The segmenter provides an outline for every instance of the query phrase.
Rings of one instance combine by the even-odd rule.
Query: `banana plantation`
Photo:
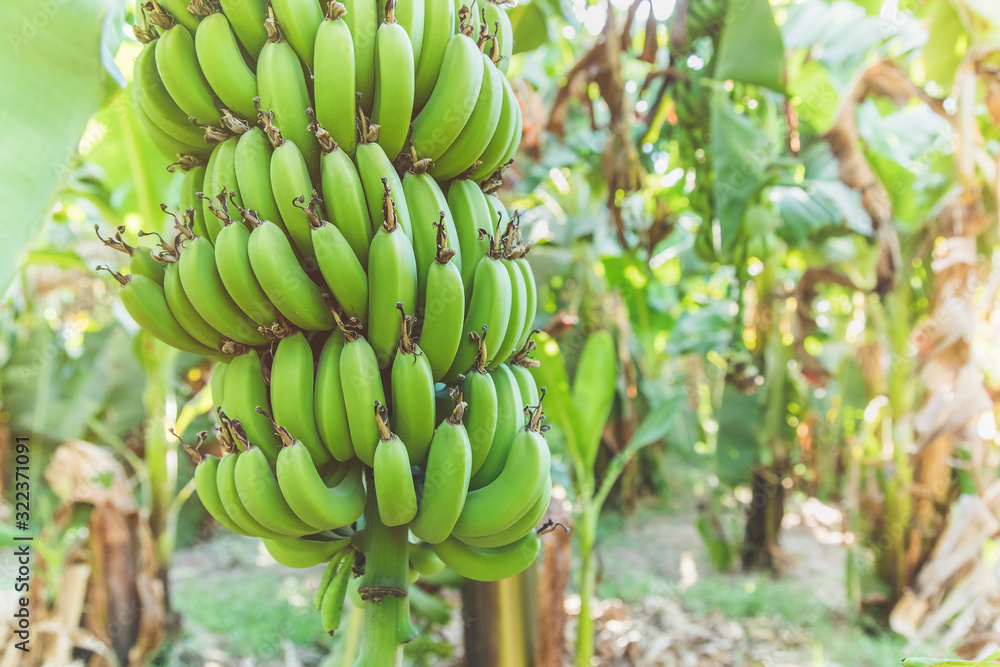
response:
[[[0,206],[0,643],[0,666],[539,667],[964,666],[1000,664],[1000,50],[1000,5],[993,0],[518,0],[6,0],[0,4]]]

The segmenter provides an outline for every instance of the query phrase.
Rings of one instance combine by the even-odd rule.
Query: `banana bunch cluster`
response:
[[[337,629],[342,602],[358,574],[361,600],[399,596],[398,584],[380,580],[383,556],[398,550],[368,528],[401,529],[413,576],[447,565],[463,576],[486,581],[512,576],[532,563],[540,546],[535,530],[550,503],[550,454],[542,433],[542,398],[530,371],[536,288],[517,214],[510,216],[494,192],[521,139],[520,109],[504,73],[513,46],[510,24],[501,7],[479,0],[470,8],[448,0],[355,1],[279,0],[164,0],[143,3],[144,24],[135,31],[145,45],[135,64],[134,103],[152,138],[185,172],[172,232],[151,247],[129,245],[119,232],[104,243],[129,255],[128,272],[116,273],[124,306],[140,326],[174,347],[218,360],[211,379],[223,458],[197,454],[196,487],[205,507],[222,525],[239,534],[260,537],[276,560],[299,568],[330,561],[315,603],[328,630]]]

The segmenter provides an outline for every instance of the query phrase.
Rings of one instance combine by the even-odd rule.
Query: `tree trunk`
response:
[[[783,475],[780,463],[776,463],[769,467],[758,466],[753,475],[752,488],[753,494],[746,525],[746,532],[742,552],[742,561],[744,569],[774,569],[774,554],[778,544],[778,537],[784,512],[784,503],[785,489],[782,483]]]

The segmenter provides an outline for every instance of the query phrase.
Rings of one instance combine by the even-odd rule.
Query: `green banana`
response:
[[[471,475],[472,452],[468,433],[462,423],[466,403],[459,401],[452,413],[434,432],[428,455],[420,504],[417,515],[409,527],[413,535],[430,544],[437,544],[445,540],[451,533],[463,509]]]
[[[485,333],[479,340],[482,349],[476,363],[461,383],[463,395],[468,404],[465,412],[464,421],[469,436],[472,453],[471,466],[471,474],[476,475],[487,458],[495,437],[498,423],[498,397],[493,378],[486,370],[486,360]]]
[[[196,490],[203,505],[210,515],[224,527],[233,532],[242,535],[249,536],[251,535],[233,521],[226,512],[221,501],[217,484],[217,472],[220,461],[217,457],[210,455],[196,455],[201,458],[195,469],[194,477]]]
[[[456,34],[449,40],[441,66],[441,71],[430,97],[414,119],[411,140],[415,152],[420,158],[436,160],[452,145],[468,121],[476,105],[483,76],[484,59],[475,41],[462,34]]]
[[[347,11],[343,4],[334,0],[327,5],[326,18],[319,27],[315,47],[314,84],[315,111],[317,120],[328,132],[336,146],[349,155],[354,155],[357,143],[357,131],[356,118],[357,96],[354,41],[348,23],[345,19]],[[332,206],[332,201],[323,191],[328,204]],[[325,162],[321,171],[325,180]]]
[[[452,144],[432,165],[429,172],[436,180],[445,181],[455,177],[473,167],[489,144],[499,120],[503,107],[503,76],[485,54],[481,54],[484,61],[482,82],[474,109],[466,124]]]
[[[418,312],[423,310],[423,296],[426,292],[427,274],[437,255],[438,223],[443,224],[448,237],[458,242],[455,222],[449,208],[447,199],[435,180],[420,167],[415,167],[416,171],[412,170],[407,172],[402,179],[403,194],[409,208],[411,219],[411,235],[417,271]],[[456,254],[452,260],[460,271],[462,266],[460,254]]]
[[[360,97],[357,102],[365,113],[370,113],[374,97],[375,79],[375,42],[379,22],[377,6],[379,2],[371,0],[349,0],[343,3],[347,9],[344,19],[350,30],[353,43],[355,56],[354,60],[356,89]]]
[[[499,260],[499,255],[492,251],[479,265],[474,275],[472,294],[463,328],[464,332],[476,332],[487,326],[491,344],[500,344],[504,339],[509,323],[509,315],[512,303],[512,289],[509,275]],[[470,339],[461,342],[454,361],[445,379],[453,378],[469,369],[474,361],[478,351],[478,343]]]
[[[266,550],[276,562],[287,567],[299,569],[309,568],[332,559],[341,553],[349,544],[349,540],[322,541],[297,538],[286,538],[272,539],[264,538],[262,542]]]
[[[480,39],[481,18],[480,16],[481,12],[477,5],[478,3],[474,0],[466,4],[461,0],[455,0],[456,12],[456,17],[458,21],[456,32],[461,32],[471,37],[476,40]]]
[[[305,156],[296,143],[285,139],[279,129],[271,124],[271,114],[265,111],[262,115],[265,123],[265,130],[271,138],[275,148],[271,156],[270,167],[270,177],[273,195],[281,218],[287,231],[299,252],[307,259],[314,258],[310,220],[305,210],[296,203],[308,199],[315,190]]]
[[[199,17],[193,14],[189,9],[189,5],[183,0],[158,0],[158,4],[178,23],[182,25],[193,32],[197,27],[199,22]]]
[[[473,547],[493,548],[501,547],[519,540],[537,527],[547,513],[551,499],[551,479],[547,479],[544,484],[541,492],[534,504],[515,522],[509,527],[497,533],[481,537],[471,537],[457,538]]]
[[[196,192],[202,192],[206,170],[205,166],[198,165],[193,167],[186,172],[181,182],[180,207],[182,212],[192,210],[192,219],[191,228],[193,233],[198,236],[209,237],[208,229],[204,215],[202,203],[197,197]]]
[[[491,211],[491,218],[493,226],[488,228],[498,242],[498,245],[502,245],[501,236],[504,235],[510,221],[509,214],[500,199],[493,193],[484,195]]]
[[[342,386],[351,388],[344,395],[352,444],[357,456],[362,462],[369,466],[373,465],[375,448],[379,436],[379,430],[372,414],[372,407],[376,402],[385,403],[385,395],[376,355],[371,345],[354,330],[344,328],[347,341],[341,353],[340,370]]]
[[[514,111],[516,115],[514,123],[514,130],[509,144],[500,159],[493,172],[504,168],[507,165],[512,162],[520,144],[523,128],[523,113],[519,103],[515,100]]]
[[[268,39],[265,23],[267,16],[267,0],[219,0],[222,9],[229,21],[240,43],[253,60],[257,60],[261,50]]]
[[[317,611],[321,610],[323,597],[338,570],[339,564],[344,556],[343,552],[337,552],[328,562],[313,598],[313,606]]]
[[[135,61],[133,72],[133,92],[139,107],[157,127],[170,136],[186,144],[199,147],[198,155],[209,155],[212,148],[205,140],[204,130],[191,123],[187,114],[180,109],[165,87],[157,69],[155,52],[159,40],[154,40],[144,47]]]
[[[236,155],[238,138],[232,137],[217,145],[209,160],[203,185],[203,193],[202,210],[210,243],[214,244],[222,226],[222,218],[212,209],[221,210],[215,205],[218,201],[217,197],[224,192],[235,194],[234,202],[241,207],[243,203],[238,194],[238,189],[236,169]]]
[[[301,267],[289,241],[282,230],[272,222],[256,220],[248,213],[255,228],[251,233],[248,248],[251,265],[258,280],[265,293],[281,314],[299,328],[312,331],[320,331],[332,329],[336,322],[324,300],[322,292]]]
[[[421,109],[431,95],[439,75],[447,46],[454,30],[455,10],[453,0],[424,0],[424,20],[420,56],[415,62],[414,111]]]
[[[342,352],[347,340],[341,331],[333,331],[323,346],[316,371],[314,411],[317,429],[325,446],[336,460],[346,462],[355,456],[348,420],[344,387],[342,383],[340,367]]]
[[[125,242],[122,235],[125,231],[125,226],[119,226],[113,238],[101,238],[99,225],[95,224],[95,232],[99,240],[103,242],[105,246],[128,255],[129,259],[129,274],[143,275],[162,286],[164,282],[165,270],[164,263],[155,258],[153,249],[146,247],[133,247]]]
[[[443,224],[438,224],[437,250],[434,261],[428,270],[423,302],[424,308],[420,338],[424,354],[430,366],[433,380],[437,381],[444,377],[453,362],[463,333],[465,294],[461,273],[453,261],[449,261],[458,253],[455,249],[447,247],[447,237]]]
[[[409,133],[413,102],[414,69],[412,48],[406,30],[395,21],[395,0],[388,0],[385,20],[376,31],[375,48],[375,85],[371,117],[371,122],[379,125],[377,142],[392,161],[400,154]]]
[[[426,576],[432,576],[440,572],[446,566],[434,552],[429,544],[425,542],[410,543],[409,553],[410,563],[411,567],[421,575]],[[419,522],[419,510],[418,517],[414,521]]]
[[[164,156],[175,159],[185,155],[202,155],[200,147],[179,140],[156,125],[148,115],[140,106],[133,88],[132,106],[140,123],[145,129],[148,135],[155,146]]]
[[[516,378],[506,364],[502,364],[491,373],[497,397],[497,423],[489,452],[481,467],[473,476],[470,488],[479,489],[491,484],[502,472],[506,465],[513,442],[520,429],[524,424],[524,410],[526,405],[521,396]]]
[[[312,229],[313,246],[317,264],[334,298],[347,315],[358,320],[364,327],[367,323],[368,313],[368,278],[364,268],[358,260],[351,246],[338,227],[319,218],[315,211],[315,197],[306,210]]]
[[[349,549],[339,564],[339,568],[324,592],[320,607],[321,622],[324,631],[331,635],[340,628],[343,608],[353,571],[355,556],[355,550]]]
[[[313,0],[269,0],[275,17],[288,42],[302,61],[311,71],[313,68],[317,31],[324,18],[320,4]]]
[[[398,351],[393,361],[390,377],[395,432],[406,445],[411,463],[419,467],[424,465],[434,432],[435,422],[435,395],[434,382],[428,359],[412,339],[415,317],[406,315],[400,307],[402,318],[401,336]]]
[[[499,71],[506,75],[508,70],[513,48],[513,28],[505,10],[492,2],[487,0],[484,4],[484,13],[488,31],[495,35],[494,40],[499,51],[495,64]]]
[[[284,498],[264,453],[258,447],[250,447],[247,451],[240,453],[235,464],[234,476],[238,495],[245,508],[261,525],[276,533],[297,537],[318,532],[314,527],[301,520],[293,511]]]
[[[273,531],[261,524],[254,516],[249,513],[243,503],[237,490],[236,477],[236,464],[241,453],[229,453],[222,457],[217,470],[217,486],[221,502],[226,513],[237,526],[246,534],[258,537],[275,538],[286,538],[290,535]]]
[[[367,495],[362,482],[361,466],[357,464],[344,464],[348,475],[338,484],[329,488],[321,477],[304,445],[289,438],[288,443],[279,454],[277,462],[277,476],[280,487],[286,501],[299,518],[320,530],[328,530],[352,525],[363,513]]]
[[[518,339],[519,341],[518,345],[523,346],[529,338],[534,326],[534,322],[537,310],[537,285],[530,265],[526,257],[527,249],[513,261],[524,278],[526,297],[526,311],[524,321],[524,326]]]
[[[195,34],[195,44],[198,61],[205,78],[221,101],[231,110],[244,119],[253,120],[257,115],[252,101],[257,95],[257,85],[255,73],[247,66],[232,28],[226,16],[221,13],[213,13],[201,21]]]
[[[370,250],[368,278],[369,282],[368,330],[370,343],[376,354],[380,368],[389,367],[401,337],[401,316],[397,309],[397,303],[407,312],[413,312],[416,304],[417,271],[413,251],[410,242],[397,223],[397,209],[386,180],[382,178],[385,206],[384,222],[374,236]]]
[[[253,321],[243,312],[228,293],[217,268],[214,248],[208,240],[202,237],[195,237],[185,247],[177,264],[183,289],[200,316],[215,329],[230,339],[248,345],[266,345],[270,340],[258,331],[259,323]]]
[[[234,160],[237,188],[242,198],[242,205],[248,210],[254,211],[259,219],[270,221],[284,229],[284,223],[275,200],[271,178],[271,166],[272,146],[268,138],[260,128],[254,127],[239,137],[235,149]]]
[[[156,66],[163,84],[175,102],[187,116],[195,118],[199,124],[208,125],[218,124],[221,120],[221,113],[215,104],[213,92],[198,63],[194,38],[187,27],[176,25],[162,32],[155,52]]]
[[[395,206],[395,220],[412,243],[412,230],[409,210],[397,172],[381,147],[370,138],[377,136],[377,128],[365,126],[362,118],[363,129],[362,142],[358,145],[355,156],[355,161],[367,202],[373,238],[385,220],[385,192],[387,185],[391,192]]]
[[[528,369],[530,365],[538,366],[538,362],[530,359],[520,358],[520,354],[513,359],[509,365],[511,371],[515,377],[518,387],[521,399],[526,405],[537,405],[539,398],[539,392],[534,378]]]
[[[330,134],[325,131],[325,126],[318,123],[317,134],[323,153],[321,157],[321,187],[329,219],[341,232],[350,245],[361,266],[367,271],[370,244],[373,232],[363,186],[356,168],[347,151],[334,142]]]
[[[394,18],[399,25],[403,27],[407,35],[411,48],[414,70],[419,61],[423,40],[425,8],[425,0],[404,0],[395,3]],[[379,2],[378,7],[379,12],[378,17],[380,21],[384,21],[386,16],[386,4]]]
[[[532,507],[541,493],[550,473],[550,452],[540,430],[542,411],[540,403],[531,410],[528,423],[518,431],[511,444],[502,470],[498,476],[487,485],[469,492],[462,512],[452,533],[457,537],[482,537],[498,533],[512,525]],[[490,454],[497,449],[495,442]]]
[[[375,448],[373,465],[375,492],[378,506],[379,516],[384,524],[389,527],[405,525],[415,517],[417,510],[417,501],[411,468],[411,464],[406,446],[389,428],[386,422],[388,411],[382,404],[376,404],[375,418],[380,432],[379,441]]]
[[[258,407],[266,411],[271,411],[267,386],[263,373],[260,356],[254,349],[245,354],[234,357],[226,373],[226,382],[221,399],[216,401],[230,418],[238,420],[249,442],[262,450],[270,461],[276,460],[282,445],[269,419],[257,411]]]
[[[310,344],[302,332],[298,332],[280,340],[275,350],[270,372],[270,396],[274,422],[288,430],[294,438],[302,442],[309,452],[315,465],[319,466],[331,461],[331,456],[325,447],[317,429],[314,411],[314,357]]]
[[[209,381],[209,387],[213,405],[223,405],[225,379],[228,369],[229,363],[221,362],[216,364],[211,373]]]
[[[512,259],[504,258],[499,261],[507,272],[510,280],[512,297],[508,328],[503,341],[499,347],[492,363],[498,365],[507,360],[519,347],[521,333],[524,329],[527,315],[527,293],[523,275]]]
[[[250,320],[258,323],[265,328],[274,331],[278,326],[280,316],[265,294],[253,271],[249,257],[248,246],[251,232],[241,223],[231,222],[224,226],[217,237],[214,252],[219,275],[226,290],[236,304]]]
[[[503,163],[503,159],[515,136],[519,136],[521,113],[519,104],[511,86],[506,77],[501,77],[503,91],[501,113],[489,143],[478,158],[480,165],[471,170],[469,179],[478,183],[490,177]]]
[[[489,549],[469,546],[452,537],[433,547],[435,552],[444,563],[457,574],[463,577],[478,581],[498,581],[515,575],[523,571],[533,563],[539,552],[541,543],[537,535],[533,531],[519,540],[506,546]]]
[[[270,121],[281,130],[281,134],[298,148],[310,169],[318,167],[318,148],[315,137],[308,127],[310,120],[305,111],[311,106],[309,90],[301,62],[292,47],[281,35],[275,22],[269,18],[265,23],[270,39],[262,48],[257,65],[258,89],[260,96],[260,109],[273,115]],[[279,207],[282,203],[276,191]]]
[[[192,231],[198,235],[206,237],[214,244],[215,238],[221,229],[220,221],[211,210],[213,204],[212,198],[217,192],[215,188],[215,174],[220,153],[229,149],[225,141],[215,146],[207,161],[200,189],[195,191],[195,197],[200,199],[192,208],[201,212],[200,220],[204,233],[196,233],[193,222]],[[225,144],[227,148],[223,148]]]
[[[173,262],[166,267],[164,278],[163,292],[168,306],[173,316],[183,329],[202,344],[214,349],[221,350],[226,343],[226,338],[202,318],[184,291],[177,262]]]
[[[492,230],[496,222],[486,197],[475,181],[460,179],[451,182],[448,191],[448,202],[456,225],[457,241],[456,245],[462,256],[461,270],[467,298],[471,298],[474,274],[480,262],[490,251],[490,241],[488,236],[480,234],[479,229]]]

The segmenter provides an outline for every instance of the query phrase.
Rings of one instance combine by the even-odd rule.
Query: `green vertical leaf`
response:
[[[784,48],[781,34],[775,22],[768,0],[733,0],[730,4],[721,36],[715,78],[728,79],[763,86],[782,93],[784,86],[783,73]]]
[[[514,40],[513,53],[517,54],[533,50],[550,42],[545,12],[536,1],[525,4],[519,4],[507,12],[513,30]]]
[[[0,294],[6,292],[30,243],[37,235],[74,160],[73,156],[88,120],[97,110],[104,96],[108,73],[102,58],[102,42],[105,19],[113,3],[108,0],[79,0],[67,3],[39,3],[11,0],[0,4],[0,59],[6,66],[0,80],[0,97],[9,102],[0,106],[0,183],[0,209],[5,213],[0,227]]]
[[[609,331],[598,331],[590,335],[585,343],[577,366],[572,388],[572,402],[578,414],[576,425],[578,444],[583,461],[588,470],[593,468],[605,425],[610,415],[615,395],[617,375],[617,355],[613,337]]]

